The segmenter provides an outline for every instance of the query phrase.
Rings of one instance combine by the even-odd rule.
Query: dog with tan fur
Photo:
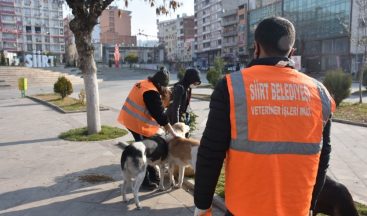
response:
[[[195,170],[198,149],[200,142],[197,140],[179,137],[178,137],[171,140],[168,144],[169,151],[168,156],[169,169],[170,181],[170,185],[176,187],[181,188],[183,183],[184,176],[186,167],[191,166]],[[174,173],[174,168],[176,164],[178,168],[178,184],[175,184]]]

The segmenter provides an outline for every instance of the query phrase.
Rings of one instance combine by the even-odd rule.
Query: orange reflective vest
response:
[[[231,142],[227,155],[226,166],[225,201],[227,207],[232,214],[238,216],[244,215],[269,216],[306,216],[309,212],[313,189],[316,179],[322,142],[322,136],[323,128],[335,108],[335,103],[324,86],[317,81],[291,68],[260,65],[256,65],[236,73],[226,75],[230,101]]]
[[[144,92],[152,90],[158,92],[157,88],[155,87],[153,83],[147,80],[142,80],[135,84],[128,96],[119,114],[118,121],[130,130],[147,137],[150,137],[156,134],[160,126],[150,114],[146,107],[144,102],[143,97]]]

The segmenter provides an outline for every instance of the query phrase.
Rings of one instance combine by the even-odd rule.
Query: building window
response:
[[[41,27],[35,27],[35,33],[41,33]]]
[[[30,6],[31,4],[31,0],[24,0],[24,5],[26,6]]]
[[[27,44],[27,51],[32,51],[33,49],[32,44]]]
[[[28,42],[31,42],[32,40],[32,35],[27,35],[26,38]]]
[[[31,26],[26,26],[26,32],[28,33],[32,33],[32,31]]]
[[[42,51],[42,44],[36,44],[36,50],[38,51]]]

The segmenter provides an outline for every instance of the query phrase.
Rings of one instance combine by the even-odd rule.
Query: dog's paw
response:
[[[142,208],[140,204],[141,203],[137,204],[136,203],[136,208],[137,210],[141,210]]]
[[[177,184],[175,185],[174,186],[175,189],[179,189],[182,188],[182,185]]]
[[[158,191],[165,191],[167,189],[163,186],[159,186],[158,189]]]

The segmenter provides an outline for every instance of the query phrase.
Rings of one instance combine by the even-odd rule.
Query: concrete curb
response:
[[[48,106],[57,111],[64,114],[78,113],[87,112],[85,111],[67,111],[53,104],[48,102],[35,97],[30,96],[26,96],[26,98],[28,98],[32,100],[40,103],[44,105]],[[106,107],[100,107],[100,111],[106,111],[110,109]]]
[[[366,123],[362,123],[354,122],[346,120],[340,119],[332,118],[332,121],[335,122],[346,124],[357,126],[363,127],[367,127],[367,124]]]
[[[215,194],[213,198],[213,205],[218,208],[224,212],[228,211],[227,210],[225,206],[225,203],[223,198]],[[183,183],[188,189],[193,191],[194,189],[194,181],[192,179],[184,178],[184,182]]]

